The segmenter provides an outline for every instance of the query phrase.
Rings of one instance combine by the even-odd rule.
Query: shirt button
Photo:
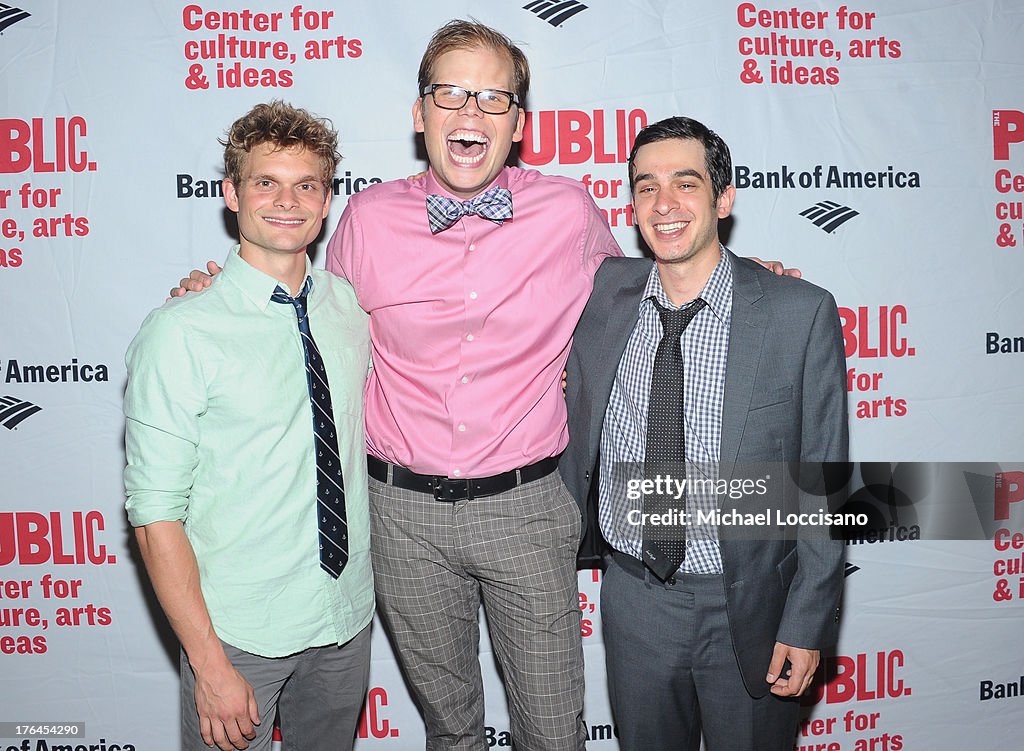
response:
[[[460,477],[462,473],[461,474],[461,470],[457,468],[453,472],[453,476],[458,477]]]
[[[470,299],[476,300],[478,296],[476,291],[471,291],[469,295]]]
[[[466,428],[465,424],[459,424],[458,429],[461,432],[465,432]]]
[[[463,376],[461,379],[461,383],[466,384],[468,384],[469,380],[468,376]]]
[[[473,251],[476,249],[475,244],[470,244],[468,249],[471,251]]]
[[[474,340],[474,336],[472,334],[468,334],[466,337],[467,342],[468,341],[472,341]]]

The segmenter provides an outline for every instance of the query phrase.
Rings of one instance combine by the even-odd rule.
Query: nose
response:
[[[663,215],[667,215],[679,207],[680,203],[673,190],[663,189],[658,191],[657,197],[653,208],[655,212]]]
[[[292,186],[282,186],[279,190],[275,198],[274,205],[283,208],[293,208],[299,205],[295,188]]]
[[[480,109],[476,98],[476,94],[469,94],[465,103],[459,110],[460,114],[466,113],[464,114],[483,116],[484,113]]]

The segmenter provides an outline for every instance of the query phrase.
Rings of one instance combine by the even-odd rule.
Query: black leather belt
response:
[[[518,469],[487,477],[462,479],[416,473],[398,465],[391,464],[368,454],[367,461],[369,475],[379,481],[399,488],[432,494],[437,501],[453,502],[495,495],[512,489],[520,485],[540,479],[552,473],[557,467],[559,457],[551,457]]]

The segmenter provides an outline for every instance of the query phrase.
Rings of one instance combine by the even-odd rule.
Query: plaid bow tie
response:
[[[509,190],[495,187],[467,201],[458,201],[441,195],[429,194],[426,198],[426,206],[431,232],[436,234],[448,228],[459,221],[463,215],[476,214],[486,219],[499,223],[512,218],[512,197]]]

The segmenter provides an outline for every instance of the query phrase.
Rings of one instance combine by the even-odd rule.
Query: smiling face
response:
[[[637,150],[634,161],[635,171],[633,198],[635,214],[642,236],[660,264],[679,264],[704,260],[717,262],[719,245],[718,222],[729,215],[736,190],[729,184],[716,199],[706,163],[705,149],[702,143],[693,139],[670,138],[645,144]]]
[[[252,148],[246,159],[239,185],[226,178],[223,183],[225,203],[238,217],[242,258],[251,261],[263,257],[304,253],[307,246],[317,237],[330,206],[330,193],[325,190],[322,161],[318,156],[302,147],[279,148],[273,143],[262,143]]]
[[[423,134],[431,170],[438,182],[453,195],[464,200],[476,196],[488,187],[500,173],[510,152],[512,144],[522,139],[525,116],[520,107],[513,105],[507,113],[500,115],[487,114],[479,110],[472,96],[460,110],[447,110],[436,106],[428,94],[417,99],[413,107],[414,128]],[[513,66],[508,56],[485,46],[469,49],[454,49],[440,56],[433,68],[430,83],[450,84],[472,91],[491,89],[513,91]]]

